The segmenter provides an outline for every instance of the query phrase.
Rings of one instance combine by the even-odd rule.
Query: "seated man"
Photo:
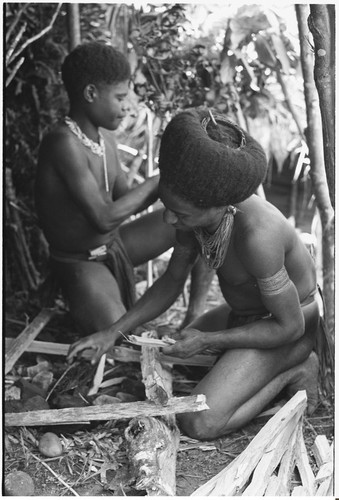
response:
[[[92,361],[96,362],[116,341],[121,332],[126,333],[137,326],[154,318],[170,307],[180,292],[191,268],[200,252],[210,268],[216,269],[221,291],[225,302],[194,321],[179,333],[175,345],[162,349],[165,354],[185,358],[201,353],[212,352],[219,353],[218,361],[194,389],[193,393],[205,393],[210,409],[201,412],[178,415],[182,429],[193,438],[210,439],[229,433],[248,423],[285,387],[292,396],[297,390],[306,389],[308,397],[308,411],[312,413],[317,402],[318,358],[312,350],[319,322],[319,312],[315,294],[317,288],[315,267],[311,257],[295,230],[277,208],[254,193],[265,177],[267,165],[264,152],[258,143],[240,128],[223,117],[203,109],[184,111],[175,116],[166,128],[161,142],[159,163],[160,173],[159,195],[165,206],[164,220],[176,230],[176,243],[167,270],[127,313],[109,328],[74,344],[69,351],[70,360],[87,347],[93,350]]]
[[[158,210],[123,225],[130,216],[144,210],[158,199],[158,188],[159,176],[154,176],[132,190],[128,188],[125,176],[121,168],[114,139],[105,129],[112,131],[117,128],[126,114],[126,98],[129,86],[130,68],[127,59],[113,47],[97,42],[91,42],[79,46],[66,57],[62,67],[62,78],[70,100],[69,116],[53,130],[44,137],[40,148],[36,182],[36,206],[41,225],[50,247],[52,269],[59,280],[73,318],[81,334],[87,335],[110,326],[134,303],[134,277],[133,268],[154,258],[173,246],[175,239],[175,229],[163,223],[163,210]],[[191,303],[202,309],[211,279],[200,264]],[[197,289],[201,280],[207,280],[207,288]]]

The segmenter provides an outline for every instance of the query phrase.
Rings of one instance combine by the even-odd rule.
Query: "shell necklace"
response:
[[[212,234],[208,233],[205,229],[198,227],[194,228],[194,232],[201,248],[203,258],[210,269],[218,269],[223,264],[229,245],[234,222],[234,216],[237,210],[234,206],[229,205],[216,231]]]
[[[109,192],[109,186],[107,166],[106,157],[105,143],[102,135],[99,130],[99,144],[93,141],[86,136],[82,131],[76,122],[69,117],[67,115],[64,120],[67,126],[68,126],[72,133],[76,135],[76,136],[84,146],[90,149],[92,153],[100,157],[103,157],[103,164],[105,184],[105,188],[106,192]]]

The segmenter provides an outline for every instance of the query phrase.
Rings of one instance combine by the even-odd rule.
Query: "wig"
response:
[[[267,170],[267,159],[264,151],[257,141],[237,125],[215,111],[204,108],[197,108],[183,111],[177,114],[166,127],[161,141],[159,157],[160,180],[176,194],[189,201],[198,207],[205,208],[231,205],[241,202],[253,194],[265,178]]]

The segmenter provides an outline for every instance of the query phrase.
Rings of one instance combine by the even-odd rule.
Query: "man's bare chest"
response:
[[[252,277],[249,274],[246,270],[241,260],[238,255],[235,247],[233,238],[232,238],[225,258],[222,266],[218,269],[217,273],[220,281],[221,281],[226,285],[230,287],[236,287],[243,284],[253,281]]]

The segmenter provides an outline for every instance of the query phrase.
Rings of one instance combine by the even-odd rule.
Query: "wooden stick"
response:
[[[38,457],[28,450],[29,452],[35,460],[39,461],[53,476],[57,478],[58,481],[65,486],[68,490],[72,492],[74,496],[81,496],[71,487],[58,475],[56,473],[53,469],[42,460]]]
[[[52,410],[45,410],[15,413],[5,413],[5,426],[29,426],[50,425],[66,423],[74,423],[86,421],[95,421],[121,419],[129,419],[138,416],[153,416],[168,415],[172,413],[182,413],[198,411],[209,409],[206,403],[206,399],[204,395],[195,395],[184,397],[174,397],[169,399],[166,406],[160,405],[145,401],[137,402],[110,404],[99,406],[92,406],[77,408],[67,408]]]
[[[253,439],[246,449],[228,466],[213,478],[193,492],[191,496],[206,496],[210,495],[217,496],[234,496],[240,492],[265,451],[271,444],[279,433],[281,433],[290,420],[294,417],[301,416],[305,409],[307,402],[306,391],[300,391],[284,405],[279,412],[274,415],[259,432]]]
[[[44,354],[49,354],[63,356],[67,355],[70,345],[68,344],[64,344],[51,342],[33,341],[30,345],[26,347],[26,352],[34,352]],[[204,355],[197,355],[190,358],[183,359],[164,355],[160,352],[160,356],[162,361],[178,365],[195,366],[211,366],[216,362],[217,358],[216,356]],[[107,359],[112,359],[123,362],[140,362],[141,352],[134,349],[124,347],[120,347],[114,347],[114,351],[107,353]],[[6,350],[10,348],[16,339],[6,338],[5,343]]]
[[[162,365],[160,355],[159,349],[152,346],[143,345],[142,349],[141,358],[141,369],[143,382],[145,386],[145,391],[147,399],[156,403],[166,405],[168,400],[172,395],[172,378],[170,369]],[[145,332],[141,335],[148,340],[156,337],[156,332]]]
[[[125,433],[128,446],[128,454],[132,467],[133,475],[136,479],[136,490],[146,490],[148,496],[175,496],[176,488],[176,457],[179,446],[180,434],[176,423],[174,414],[168,414],[163,418],[145,417],[132,419]],[[149,347],[145,344],[142,348],[141,363],[141,370],[147,398],[158,405],[167,406],[172,394],[172,379],[170,370],[161,364],[159,348]],[[156,332],[144,332],[143,335],[148,339],[156,339]]]
[[[20,357],[27,349],[35,338],[51,319],[55,315],[56,311],[56,308],[50,309],[46,308],[41,310],[41,311],[34,319],[19,335],[13,342],[6,353],[5,358],[5,374],[7,374],[13,367],[16,362]]]

